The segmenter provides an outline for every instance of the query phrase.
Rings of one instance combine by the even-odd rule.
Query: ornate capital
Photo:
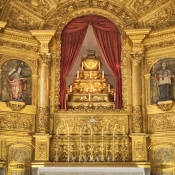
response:
[[[43,54],[39,54],[39,62],[42,64],[49,64],[51,60],[51,57],[49,53],[48,54],[44,53]]]
[[[147,34],[149,34],[149,33],[151,29],[149,28],[145,29],[137,29],[129,30],[125,30],[126,34],[129,37],[133,44],[132,49],[133,53],[140,52],[142,51],[142,42]]]
[[[40,47],[40,52],[43,53],[48,53],[48,44],[50,41],[55,32],[55,30],[32,30],[30,31],[32,35],[36,37],[36,38],[40,43],[41,44]]]
[[[38,107],[38,111],[37,122],[38,127],[37,125],[37,132],[42,133],[48,133],[49,131],[49,108],[46,108]]]
[[[143,130],[143,126],[142,111],[141,106],[133,106],[132,112],[133,110],[132,115],[132,132],[135,133],[141,133]]]
[[[136,65],[140,64],[141,60],[143,59],[144,55],[143,53],[139,53],[137,52],[129,55],[131,55],[131,61],[132,61],[134,65]]]

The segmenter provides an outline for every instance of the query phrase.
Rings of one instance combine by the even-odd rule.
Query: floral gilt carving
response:
[[[10,12],[7,20],[7,25],[8,27],[26,31],[38,28],[39,24],[40,23],[36,21],[29,15],[20,10],[20,9],[13,7]]]
[[[15,113],[0,113],[0,130],[10,130],[21,131],[34,132],[34,127],[35,115],[31,115]]]
[[[133,106],[132,121],[132,131],[135,133],[139,133],[143,131],[143,126],[142,113],[141,106]]]
[[[175,104],[175,103],[158,103],[156,104],[158,107],[159,108],[163,111],[168,111],[172,109],[172,108]]]
[[[148,119],[149,132],[151,133],[163,131],[167,131],[174,130],[175,126],[175,114],[173,113],[164,113],[162,114],[150,115],[148,116],[149,120]]]
[[[50,109],[46,108],[39,107],[38,110],[38,114],[37,118],[38,122],[38,126],[37,128],[38,132],[43,132],[48,133],[49,131],[49,110]]]

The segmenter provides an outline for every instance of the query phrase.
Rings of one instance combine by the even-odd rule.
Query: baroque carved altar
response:
[[[171,96],[170,100],[158,102],[160,93],[157,79],[155,79],[155,73],[160,69],[163,62],[167,62],[167,66],[175,76],[175,36],[174,19],[175,4],[173,0],[163,1],[128,1],[122,0],[116,1],[104,0],[58,1],[54,0],[42,1],[13,0],[9,1],[3,0],[0,3],[0,119],[0,174],[15,175],[30,175],[40,169],[44,173],[45,169],[40,167],[50,168],[69,167],[99,167],[104,168],[114,167],[119,168],[123,167],[147,169],[144,173],[156,175],[175,175],[175,141],[174,137],[175,129],[175,79],[172,75],[170,88]],[[122,41],[121,46],[122,100],[122,109],[114,109],[116,88],[111,86],[102,68],[101,61],[102,57],[98,57],[91,49],[86,56],[82,58],[81,63],[67,89],[66,99],[67,109],[60,110],[59,105],[60,92],[61,46],[61,34],[64,28],[71,20],[85,15],[100,15],[112,21],[118,28],[121,34]],[[12,77],[13,73],[19,73],[14,76],[23,82],[21,90],[17,97],[12,98],[12,90],[9,82],[16,78],[7,80]],[[16,72],[20,66],[22,72]]]

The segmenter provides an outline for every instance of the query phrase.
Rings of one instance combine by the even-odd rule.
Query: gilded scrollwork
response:
[[[135,148],[135,160],[139,161],[140,160],[144,160],[145,158],[145,150],[144,146],[145,146],[143,143],[143,141],[136,141]]]
[[[13,146],[13,148],[11,148],[11,152],[10,156],[11,154],[10,161],[13,162],[31,162],[31,158],[32,160],[31,155],[32,155],[31,151],[32,150],[28,147],[23,146],[25,147],[20,147],[16,146],[18,147]],[[22,167],[20,166],[20,168],[24,168]]]
[[[159,49],[163,48],[167,48],[173,46],[175,46],[175,40],[173,39],[171,39],[171,40],[159,42],[147,45],[146,44],[145,50],[148,51]]]
[[[33,19],[30,15],[25,13],[19,9],[15,7],[12,7],[8,17],[7,20],[7,26],[13,28],[26,31],[29,30],[36,29],[36,27],[38,27],[40,22],[39,22],[35,19]]]
[[[8,130],[21,131],[30,132],[34,132],[35,119],[35,115],[24,114],[14,113],[1,112],[0,115],[0,130]]]
[[[142,111],[141,106],[133,106],[132,112],[133,110],[132,115],[132,131],[135,133],[139,133],[143,131],[143,124]]]
[[[89,7],[89,0],[80,0],[76,2],[75,1],[75,5],[78,7],[76,8],[79,8]]]
[[[14,145],[9,148],[9,154],[8,152],[9,157],[8,162],[8,171],[10,172],[9,174],[21,175],[22,174],[30,174],[31,172],[32,153],[32,148],[29,146],[24,145],[20,145],[16,144],[18,145]]]
[[[104,133],[108,134],[113,133],[115,127],[115,133],[117,134],[121,134],[123,133],[123,129],[124,127],[127,134],[128,130],[128,116],[117,116],[117,118],[115,117],[106,116],[103,116],[94,118],[95,119],[98,121],[93,127],[94,133],[98,133],[101,132],[102,128],[104,129]],[[54,125],[55,131],[53,132],[60,134],[67,134],[68,132],[68,128],[70,129],[70,133],[79,134],[80,128],[82,128],[82,133],[88,133],[90,130],[90,126],[87,122],[89,118],[90,117],[82,117],[84,118],[78,117],[79,118],[70,117],[66,116],[66,120],[65,118],[55,117],[55,127]]]
[[[172,148],[168,147],[162,147],[158,148],[155,148],[154,150],[153,159],[154,163],[168,163],[173,161],[173,152]]]
[[[146,26],[151,28],[153,29],[162,28],[166,28],[172,25],[173,24],[175,24],[174,21],[175,21],[174,12],[175,8],[174,10],[174,6],[171,2],[169,5],[164,8],[159,10],[155,13],[154,14],[153,16],[145,21]]]
[[[109,4],[107,1],[99,0],[95,1],[92,1],[93,8],[94,7],[98,7],[99,8],[106,9],[106,6],[110,5]]]
[[[17,0],[15,1],[20,2],[24,4],[25,4],[26,7],[32,9],[34,12],[35,13],[39,14],[40,16],[44,16],[52,9],[51,5],[48,0],[42,0],[42,2],[33,0],[30,1],[26,0]]]
[[[132,6],[131,9],[132,7],[135,11],[135,12],[140,14],[141,15],[151,8],[152,8],[161,2],[159,1],[161,0],[149,1],[144,1],[136,0],[134,1],[133,1],[131,5]]]
[[[172,103],[158,103],[156,104],[158,107],[159,108],[163,111],[170,111],[175,104],[175,103],[171,102]]]
[[[6,106],[12,109],[14,111],[19,111],[23,109],[26,105],[24,102],[19,102],[15,103],[11,101],[5,103],[8,105]]]
[[[32,51],[37,52],[38,50],[39,49],[35,46],[29,45],[27,43],[27,45],[23,43],[16,42],[12,42],[4,40],[1,39],[0,42],[0,46],[11,47],[15,49],[18,49],[28,51]]]
[[[49,109],[47,108],[38,107],[37,123],[37,130],[39,133],[42,132],[48,133],[49,131]]]
[[[47,155],[46,157],[47,153],[47,142],[45,141],[40,141],[38,144],[38,160],[43,160],[47,159]]]
[[[150,120],[148,120],[149,132],[151,133],[163,131],[167,131],[174,130],[175,126],[175,114],[173,113],[164,113],[160,114],[148,115],[148,119]]]

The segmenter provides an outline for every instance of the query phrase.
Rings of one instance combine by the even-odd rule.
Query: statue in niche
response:
[[[15,101],[23,102],[27,105],[31,105],[32,103],[32,71],[28,64],[26,62],[16,59],[10,59],[12,60],[8,60],[2,65],[1,70],[2,70],[0,80],[1,81],[0,86],[0,100],[4,102]]]
[[[154,104],[163,101],[173,100],[174,102],[175,96],[175,83],[174,79],[175,71],[175,59],[170,58],[166,58],[166,59],[161,60],[156,63],[155,64],[151,70],[150,84],[151,90],[151,94],[150,92],[151,98],[151,104]]]
[[[157,72],[155,76],[158,82],[159,92],[159,97],[160,95],[159,101],[162,101],[171,100],[171,88],[170,90],[171,84],[171,78],[174,78],[174,75],[173,75],[171,70],[167,68],[167,64],[168,63],[164,62],[160,65],[162,65],[162,69]]]
[[[9,84],[11,88],[10,93],[11,100],[19,101],[23,101],[22,99],[23,93],[22,93],[25,89],[26,91],[26,84],[25,80],[22,76],[21,74],[22,68],[23,67],[18,66],[20,67],[14,68],[9,72],[7,77]]]

